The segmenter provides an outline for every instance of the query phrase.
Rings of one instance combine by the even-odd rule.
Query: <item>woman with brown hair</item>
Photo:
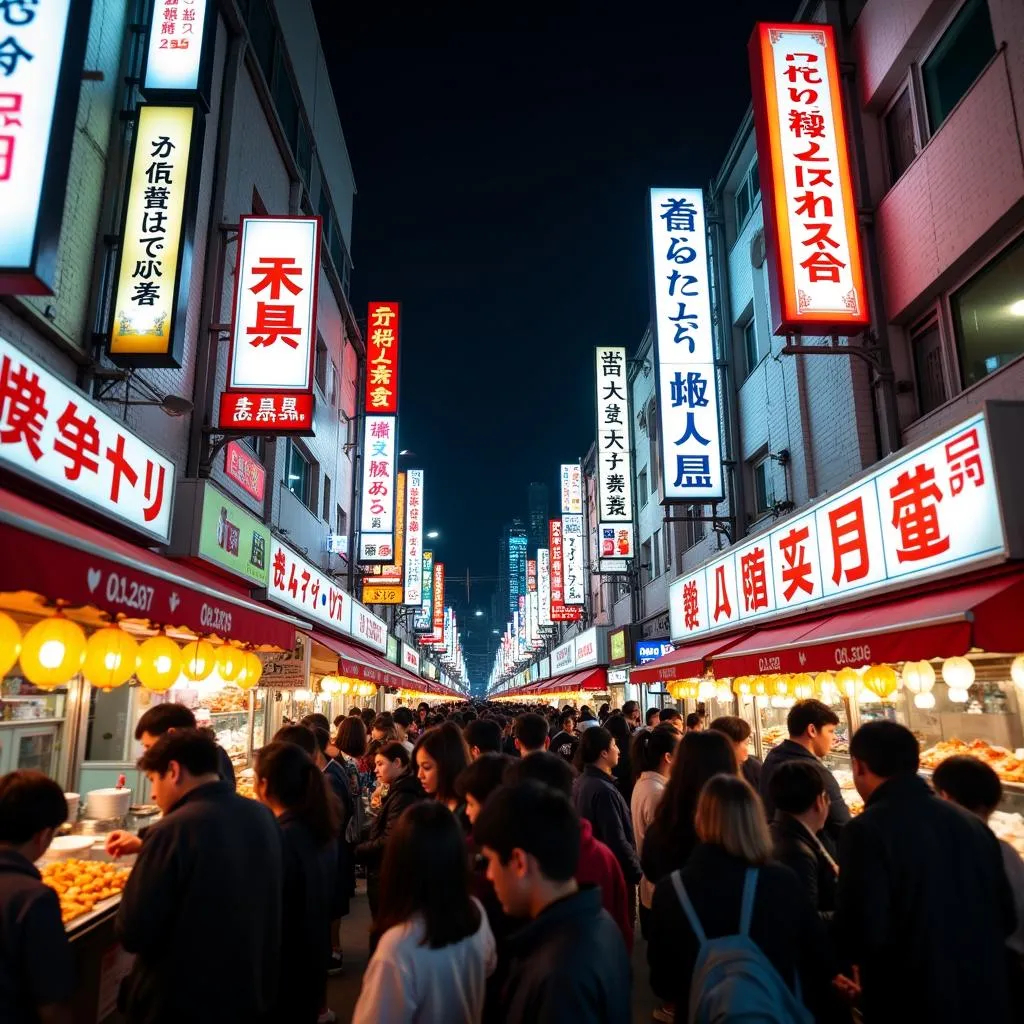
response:
[[[470,752],[461,729],[451,721],[424,731],[413,749],[413,768],[427,796],[441,802],[456,815],[466,835],[472,830],[465,814],[465,804],[458,796],[456,781],[461,772],[468,766],[471,760]]]

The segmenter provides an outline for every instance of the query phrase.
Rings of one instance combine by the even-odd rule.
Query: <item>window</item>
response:
[[[292,84],[290,75],[285,62],[283,47],[278,45],[275,56],[272,92],[275,107],[281,121],[285,136],[294,154],[297,149],[299,119],[299,102]]]
[[[330,364],[327,347],[322,335],[318,332],[316,341],[314,374],[316,383],[325,396],[328,392],[328,377]]]
[[[700,505],[685,506],[683,520],[681,524],[681,532],[682,540],[679,553],[679,572],[683,571],[683,553],[693,547],[704,539],[706,525],[702,518],[705,514],[705,507]]]
[[[910,340],[916,380],[919,411],[922,416],[930,412],[944,403],[947,397],[943,374],[941,351],[941,335],[937,318],[932,318],[911,330]]]
[[[760,360],[759,356],[755,318],[752,316],[742,327],[744,356],[748,375],[755,369]]]
[[[331,486],[331,481],[330,477],[325,475],[322,502],[322,518],[326,523],[330,524]]]
[[[335,523],[336,533],[340,536],[347,536],[348,530],[347,520],[348,518],[347,514],[340,504],[336,506],[336,518]]]
[[[760,196],[760,183],[757,159],[755,159],[747,178],[750,195],[750,199],[751,211],[756,205],[757,201]]]
[[[286,474],[286,485],[289,491],[304,504],[307,508],[311,508],[313,484],[313,467],[310,459],[297,445],[295,441],[288,439],[286,446],[286,456],[285,460]]]
[[[893,184],[900,178],[915,158],[917,153],[911,90],[905,87],[884,118],[885,142],[889,168],[889,184]]]
[[[652,578],[651,570],[652,566],[652,552],[651,543],[649,540],[641,544],[641,585],[646,585]]]
[[[637,480],[637,487],[639,502],[639,508],[644,508],[647,504],[649,495],[648,480],[648,473],[646,467],[639,472]]]
[[[987,0],[967,0],[921,68],[930,130],[935,133],[955,106],[969,90],[996,50]]]
[[[241,438],[240,442],[254,454],[261,462],[265,462],[266,458],[267,437],[260,435]]]
[[[774,495],[770,478],[771,472],[770,459],[766,457],[753,464],[752,471],[754,505],[755,517],[759,517],[768,513],[774,503]]]
[[[275,49],[275,27],[265,0],[250,0],[247,22],[252,49],[268,83],[272,81]]]
[[[653,559],[653,567],[652,578],[658,578],[661,574],[661,567],[660,560],[661,554],[660,531],[655,531],[652,537],[651,548]]]
[[[651,495],[657,494],[662,470],[660,443],[660,426],[656,399],[652,398],[648,405],[646,417],[648,425],[649,455],[648,460]]]
[[[968,387],[1024,353],[1024,235],[951,296],[951,305],[964,388]]]
[[[737,188],[735,195],[736,227],[737,234],[741,231],[749,215],[756,205],[757,200],[760,194],[760,186],[757,161],[755,161]]]

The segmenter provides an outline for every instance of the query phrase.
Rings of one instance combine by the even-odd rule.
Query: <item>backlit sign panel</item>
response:
[[[561,514],[582,514],[582,469],[579,463],[561,464]]]
[[[301,618],[309,619],[338,633],[351,634],[353,601],[349,594],[340,587],[336,581],[271,535],[270,546],[270,576],[267,588],[267,599],[298,613]]]
[[[773,326],[776,334],[858,334],[870,324],[844,119],[841,80],[833,28],[826,24],[757,24],[748,46],[754,99],[754,114],[763,204]]]
[[[563,515],[562,520],[562,536],[563,596],[564,604],[571,606],[582,606],[585,602],[586,584],[583,515]]]
[[[399,472],[396,478],[396,487],[394,541],[394,550],[393,561],[386,564],[369,566],[363,578],[363,600],[369,604],[403,604],[405,520],[406,510],[406,474]]]
[[[602,346],[596,349],[597,417],[597,508],[599,568],[604,566],[603,559],[613,559],[617,563],[634,556],[634,535],[632,485],[631,423],[625,347]],[[613,571],[622,572],[621,568],[615,567]]]
[[[396,494],[396,447],[397,417],[392,415],[381,416],[367,415],[364,422],[363,465],[359,546],[358,561],[388,563],[394,558],[394,539]]]
[[[427,550],[422,553],[422,602],[413,619],[413,632],[418,633],[431,633],[433,629],[433,580],[434,572],[433,551]]]
[[[424,470],[409,470],[406,475],[405,546],[404,569],[404,605],[418,607],[423,602],[423,524],[422,520],[423,506]]]
[[[365,404],[366,411],[378,414],[398,414],[398,373],[400,318],[400,305],[396,302],[369,302],[368,307],[367,330],[367,362]]]
[[[563,527],[563,519],[551,519],[549,523],[549,570],[550,616],[553,623],[579,620],[582,616],[582,605],[568,605],[565,601]]]
[[[205,99],[209,89],[209,63],[206,28],[209,1],[202,0],[152,0],[142,87],[148,99],[165,94],[202,93]],[[211,41],[215,34],[212,30],[209,34]]]
[[[551,587],[550,548],[539,548],[537,554],[538,625],[540,629],[547,629],[553,625],[551,614]]]
[[[258,501],[262,501],[264,497],[266,476],[266,470],[255,455],[237,442],[231,440],[225,447],[225,456],[224,469],[225,475]]]
[[[641,667],[657,660],[675,650],[674,645],[667,639],[638,640],[635,645],[634,666]]]

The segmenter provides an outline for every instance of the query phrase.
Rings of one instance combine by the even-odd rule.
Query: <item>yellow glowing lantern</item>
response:
[[[798,700],[805,700],[814,696],[815,689],[814,680],[810,674],[806,673],[800,673],[792,677],[791,682],[792,694]]]
[[[245,652],[231,644],[225,643],[216,648],[215,655],[215,666],[220,676],[227,682],[232,682],[243,668]]]
[[[245,676],[241,682],[237,677],[235,681],[240,688],[247,690],[257,686],[262,676],[264,668],[263,662],[255,652],[245,652],[243,669],[239,676]]]
[[[77,624],[59,614],[50,618],[42,620],[30,628],[23,638],[19,659],[24,676],[36,686],[46,689],[63,685],[80,671],[85,652],[86,640],[84,632]]]
[[[17,661],[21,650],[21,643],[22,639],[20,630],[15,620],[5,613],[0,613],[0,678],[6,675]]]
[[[322,678],[320,682],[321,690],[326,693],[333,694],[341,691],[342,685],[341,680],[331,675],[327,675]]]
[[[1010,672],[1012,681],[1019,687],[1024,687],[1024,655],[1018,655],[1012,660]],[[2,646],[0,646],[0,650],[3,650]]]
[[[748,676],[739,676],[734,678],[733,683],[733,692],[738,695],[744,696],[748,696],[752,693],[751,678]]]
[[[185,645],[182,651],[182,660],[181,671],[187,680],[196,682],[205,680],[213,673],[216,663],[216,654],[214,646],[206,640],[198,639]]]
[[[763,697],[767,695],[767,688],[766,677],[762,676],[755,676],[752,684],[754,696]]]
[[[160,635],[149,638],[139,648],[136,674],[144,687],[155,692],[163,692],[172,687],[180,675],[182,658],[180,648],[167,636]]]
[[[135,671],[139,648],[137,641],[128,633],[118,627],[107,627],[99,630],[92,634],[87,641],[82,669],[83,675],[90,684],[105,691],[125,684]]]
[[[895,671],[891,666],[884,664],[870,666],[864,674],[863,683],[865,688],[880,699],[885,700],[893,696],[897,692],[898,680]]]
[[[861,681],[860,676],[857,671],[848,667],[839,670],[835,676],[835,683],[841,694],[851,699],[855,699],[859,690]]]
[[[790,683],[788,677],[776,674],[768,677],[766,684],[766,688],[769,695],[784,697],[790,695]]]

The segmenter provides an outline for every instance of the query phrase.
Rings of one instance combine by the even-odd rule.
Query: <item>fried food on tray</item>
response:
[[[42,880],[57,892],[60,903],[62,919],[65,924],[93,910],[98,903],[122,892],[131,869],[104,862],[67,859],[46,864],[41,870]]]

